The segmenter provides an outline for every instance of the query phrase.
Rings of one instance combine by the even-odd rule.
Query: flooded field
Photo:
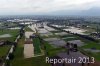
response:
[[[56,29],[49,27],[45,25],[44,28],[50,31],[58,31]]]
[[[62,30],[69,31],[72,33],[75,33],[84,35],[85,33],[84,32],[88,31],[86,30],[74,27],[70,27]]]
[[[43,40],[50,42],[48,43],[52,45],[55,47],[61,47],[66,45],[66,42],[58,38],[47,38]]]
[[[2,34],[4,35],[0,35],[0,38],[4,38],[13,37],[9,34]]]

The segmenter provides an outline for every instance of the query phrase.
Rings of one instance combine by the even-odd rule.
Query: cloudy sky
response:
[[[41,14],[42,13],[46,13],[53,12],[61,10],[86,10],[90,9],[94,7],[100,7],[100,0],[0,0],[0,15],[7,14],[24,14],[28,13],[26,14],[30,13],[35,14],[36,13]]]

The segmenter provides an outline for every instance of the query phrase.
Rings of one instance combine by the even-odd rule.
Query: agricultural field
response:
[[[14,58],[11,62],[11,66],[51,66],[49,64],[45,63],[45,56],[34,57],[25,59],[23,54],[24,46],[24,42],[25,38],[23,36],[23,38],[19,40],[18,45],[15,52],[14,53]],[[37,46],[38,48],[39,49],[36,48],[36,52],[36,53],[40,53],[40,49],[38,46],[39,44],[37,41],[38,41],[38,39],[34,39],[32,40],[36,40],[35,44],[36,42],[38,45],[35,46],[35,48]],[[39,51],[37,51],[38,49]],[[37,63],[38,61],[38,65]]]
[[[100,40],[98,43],[96,42],[91,41],[87,39],[82,38],[78,36],[70,34],[62,36],[59,37],[61,38],[67,42],[70,41],[76,40],[80,40],[85,44],[83,46],[79,47],[79,50],[83,52],[82,53],[86,54],[88,56],[96,58],[94,59],[98,61],[99,60],[100,62]],[[87,31],[83,33],[89,34],[95,30],[96,26],[94,27],[92,28],[94,29],[90,28],[92,29],[88,28],[89,29],[86,28]],[[93,26],[93,25],[92,24],[92,26]]]
[[[27,25],[25,28],[25,31],[32,31],[33,32],[32,28],[31,30]]]
[[[4,35],[2,36],[4,37],[0,37],[0,40],[3,40],[14,41],[18,35],[19,34],[19,30],[17,29],[13,30],[9,29],[3,29],[5,30],[0,30],[0,36]],[[8,34],[8,38],[7,36]]]
[[[30,31],[28,32],[33,32],[32,36],[34,37],[30,38],[29,37],[27,38],[32,39],[32,42],[31,45],[32,43],[34,47],[33,52],[34,50],[34,56],[33,56],[29,58],[25,58],[24,55],[24,46],[26,38],[26,37],[23,36],[18,42],[18,44],[15,51],[14,52],[14,59],[10,61],[10,65],[13,66],[51,66],[51,64],[47,64],[45,61],[46,56],[47,57],[51,57],[49,58],[57,56],[61,53],[67,53],[68,49],[66,47],[67,42],[71,42],[72,41],[74,42],[78,40],[79,42],[74,43],[77,44],[78,48],[79,52],[80,50],[79,55],[80,53],[90,57],[94,57],[96,61],[99,60],[100,60],[100,52],[97,52],[93,53],[95,52],[90,51],[90,49],[94,51],[94,49],[97,50],[95,51],[100,50],[99,45],[100,47],[99,43],[94,42],[78,36],[74,34],[68,33],[60,30],[52,29],[57,31],[51,31],[50,29],[50,32],[48,28],[48,30],[44,28],[40,28],[42,29],[38,28],[35,30],[38,32],[34,33],[34,31],[32,29],[27,26],[25,28],[25,32]],[[10,33],[10,31],[9,32],[4,31],[4,32],[3,34],[2,30],[0,35],[4,34],[5,32],[5,34],[8,33],[14,36],[16,36],[17,32],[17,30],[15,31],[11,31],[11,32],[15,32],[14,33]],[[8,47],[0,48],[5,51],[6,52],[7,52],[6,50],[10,49],[8,48],[10,47],[6,48]],[[2,51],[0,51],[3,55],[6,53],[2,53]],[[51,33],[50,34],[50,35],[47,34]],[[79,43],[80,45],[80,46],[78,45]],[[12,39],[11,41],[13,41]],[[0,56],[2,56],[1,54]],[[45,31],[42,31],[43,30]],[[28,33],[27,34],[28,36]],[[48,35],[45,35],[46,34]],[[81,43],[83,44],[80,44]],[[5,48],[7,49],[4,49]]]
[[[33,38],[34,51],[34,54],[38,55],[36,54],[41,54],[41,45],[40,47],[41,44],[39,38]]]
[[[5,43],[7,41],[14,42],[17,37],[19,34],[19,30],[17,29],[12,29],[14,30],[10,29],[0,29],[0,39],[1,43],[4,42]],[[10,50],[11,46],[10,44],[4,44],[0,46],[0,60],[1,58],[4,62],[5,60],[3,59],[5,59],[7,55],[9,50]]]
[[[9,50],[11,46],[1,46],[0,49],[0,59],[1,57],[4,58],[8,52],[8,50]]]

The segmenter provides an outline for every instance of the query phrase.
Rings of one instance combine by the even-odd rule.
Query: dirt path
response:
[[[24,44],[24,57],[26,58],[30,58],[34,56],[34,49],[33,44]]]

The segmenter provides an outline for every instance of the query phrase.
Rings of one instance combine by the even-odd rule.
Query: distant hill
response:
[[[61,10],[49,13],[49,15],[74,15],[87,16],[100,16],[100,8],[99,7],[95,7],[93,8],[92,8],[88,10]]]

